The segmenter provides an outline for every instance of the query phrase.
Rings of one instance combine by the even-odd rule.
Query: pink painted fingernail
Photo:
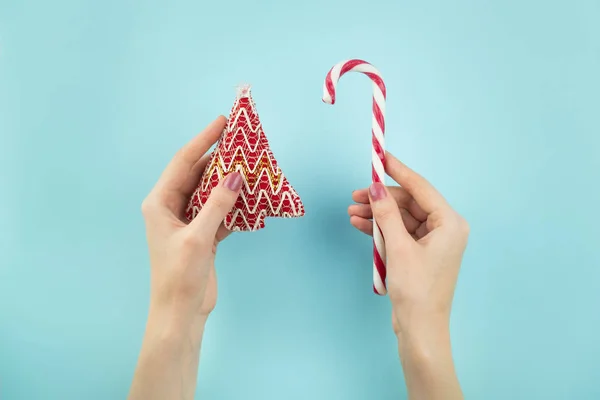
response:
[[[369,189],[370,193],[372,199],[376,201],[380,200],[386,197],[387,193],[385,187],[382,183],[378,182],[376,182],[371,185]]]
[[[239,172],[235,172],[230,174],[225,178],[223,185],[232,191],[237,191],[241,188],[242,184],[242,177],[240,173]]]

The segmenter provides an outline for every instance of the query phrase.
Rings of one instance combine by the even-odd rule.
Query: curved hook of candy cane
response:
[[[385,142],[384,138],[385,126],[385,111],[386,89],[380,72],[368,62],[356,59],[339,62],[327,74],[323,89],[323,102],[330,104],[335,104],[337,82],[341,76],[348,72],[360,72],[368,76],[373,81],[373,104],[372,135],[372,176],[373,182],[385,183]],[[387,294],[386,283],[386,255],[384,239],[381,231],[375,220],[373,221],[373,289],[376,294],[383,295]]]

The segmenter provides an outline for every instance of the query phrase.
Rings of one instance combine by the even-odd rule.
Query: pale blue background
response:
[[[370,183],[370,84],[364,76],[343,77],[336,106],[326,106],[320,101],[323,78],[334,62],[355,57],[367,59],[381,69],[388,87],[388,148],[431,180],[470,222],[473,231],[456,293],[452,330],[456,366],[467,397],[475,399],[600,399],[600,245],[600,138],[600,2],[596,1],[305,1],[34,1],[0,0],[0,399],[121,399],[127,394],[143,332],[148,300],[148,263],[140,203],[173,153],[219,113],[229,113],[236,83],[250,81],[263,124],[280,164],[305,201],[307,217],[294,221],[271,220],[261,233],[235,235],[224,244],[218,260],[220,298],[204,340],[198,391],[202,399],[398,399],[406,396],[390,321],[389,300],[371,294],[370,240],[350,228],[346,212],[352,190]]]

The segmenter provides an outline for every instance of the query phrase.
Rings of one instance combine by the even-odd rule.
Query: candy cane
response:
[[[385,179],[384,165],[385,161],[385,143],[384,139],[385,125],[385,109],[386,89],[380,73],[375,67],[365,61],[354,59],[336,64],[329,72],[326,77],[323,93],[323,102],[330,104],[335,104],[336,88],[339,78],[347,72],[361,72],[368,76],[373,82],[372,155],[372,181],[384,183]],[[386,255],[383,235],[375,220],[373,220],[373,291],[380,295],[385,295],[387,291],[386,286]]]

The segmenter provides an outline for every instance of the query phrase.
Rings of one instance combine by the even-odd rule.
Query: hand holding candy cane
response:
[[[373,228],[370,218],[376,219],[386,239],[387,255],[387,274],[386,285],[392,308],[392,324],[397,337],[408,390],[408,397],[418,399],[426,398],[463,399],[453,364],[450,342],[449,323],[453,297],[463,255],[468,239],[469,227],[465,220],[451,208],[440,193],[424,178],[409,168],[387,151],[385,169],[388,176],[400,186],[385,186],[380,183],[373,183],[370,187],[354,191],[352,197],[356,204],[349,206],[350,222],[359,230],[370,235]],[[428,353],[427,361],[421,356]]]
[[[378,70],[365,61],[354,59],[336,64],[327,74],[324,86],[323,99],[324,103],[335,104],[336,88],[339,78],[347,72],[361,72],[368,76],[373,82],[372,156],[372,180],[383,184],[385,180],[385,143],[384,139],[385,125],[385,111],[386,89],[382,77]],[[373,220],[373,287],[376,294],[386,295],[386,256],[384,238],[374,218]]]

